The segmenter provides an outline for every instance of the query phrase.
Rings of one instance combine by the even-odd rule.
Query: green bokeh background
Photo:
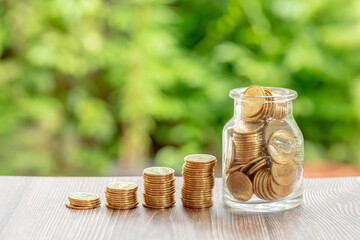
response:
[[[224,125],[232,116],[233,104],[228,95],[229,90],[254,84],[295,89],[300,96],[294,102],[294,115],[305,137],[305,158],[309,161],[334,161],[356,164],[360,161],[360,1],[354,0],[189,0],[177,1],[155,0],[45,0],[0,0],[0,174],[26,175],[108,175],[140,173],[143,167],[149,165],[171,166],[180,172],[184,155],[202,152],[211,153],[221,159],[221,132]]]

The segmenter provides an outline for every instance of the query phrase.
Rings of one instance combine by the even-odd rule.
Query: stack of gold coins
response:
[[[286,102],[281,102],[278,98],[274,97],[270,89],[255,85],[248,88],[244,91],[244,96],[242,102],[242,119],[247,122],[258,122],[262,120],[265,120],[269,118],[281,120],[285,118],[288,110]]]
[[[185,157],[185,161],[182,172],[184,183],[182,189],[182,193],[181,197],[182,203],[184,207],[193,208],[205,208],[213,206],[212,195],[212,190],[214,186],[215,182],[214,172],[214,168],[216,164],[216,157],[211,155],[205,154],[193,154]]]
[[[273,99],[274,103],[273,102],[274,108],[271,117],[274,119],[281,120],[285,118],[287,114],[288,109],[287,107],[287,103],[285,102],[278,102],[278,100],[279,99],[275,98]]]
[[[231,160],[229,167],[226,172],[227,176],[233,171],[238,170],[250,161],[261,158],[263,154],[263,138],[265,122],[251,123],[240,120],[237,124],[233,129],[232,134],[233,148]]]
[[[175,203],[175,173],[174,169],[169,168],[165,167],[150,167],[143,170],[144,186],[144,191],[143,195],[144,199],[143,206],[151,208],[167,208],[172,207]]]
[[[290,124],[284,119],[287,114],[287,105],[283,102],[277,102],[277,97],[269,98],[273,95],[269,89],[258,86],[250,86],[244,93],[244,99],[248,101],[242,101],[242,112],[243,118],[239,120],[230,133],[230,140],[232,141],[231,156],[226,162],[227,188],[236,200],[247,201],[255,194],[259,198],[266,200],[275,200],[283,198],[287,196],[294,190],[297,180],[301,174],[301,169],[295,161],[301,154],[297,148],[297,140]]]
[[[66,206],[69,208],[81,210],[92,209],[98,207],[101,203],[100,198],[98,194],[88,193],[82,192],[78,192],[76,193],[71,193],[68,197],[68,201],[66,202]]]
[[[135,208],[138,204],[137,193],[138,185],[134,183],[130,182],[115,182],[108,184],[106,190],[105,195],[106,193],[107,204],[105,205],[109,208],[114,209],[124,210],[122,209],[130,209]]]
[[[242,100],[242,117],[244,121],[249,122],[256,122],[264,119],[272,115],[274,108],[271,97],[273,95],[269,89],[260,87],[260,86],[255,85],[248,88],[244,91],[244,96]]]

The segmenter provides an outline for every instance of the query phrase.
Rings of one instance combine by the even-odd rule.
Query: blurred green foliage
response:
[[[117,174],[117,169],[140,168],[147,164],[165,165],[180,170],[184,155],[199,152],[211,153],[221,158],[221,128],[232,116],[233,104],[228,95],[230,89],[254,84],[292,88],[298,91],[299,97],[294,103],[294,115],[305,137],[305,159],[360,163],[360,2],[356,0],[225,0],[129,0],[125,1],[107,0],[0,0],[0,174],[33,175],[98,175]]]

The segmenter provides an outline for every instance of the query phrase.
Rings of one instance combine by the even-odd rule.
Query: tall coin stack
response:
[[[122,210],[135,208],[138,204],[137,193],[138,185],[134,183],[130,182],[115,182],[108,184],[105,192],[106,196],[107,203],[106,205],[108,208]]]
[[[265,124],[264,122],[250,123],[240,120],[237,124],[233,129],[232,134],[232,139],[233,143],[232,154],[231,162],[229,164],[229,168],[226,173],[227,175],[243,166],[249,162],[249,160],[260,158],[263,154],[263,132]]]
[[[167,208],[172,207],[175,203],[175,178],[174,173],[175,173],[174,169],[169,168],[165,167],[150,167],[143,170],[144,187],[144,191],[143,195],[144,199],[143,206],[151,208]]]
[[[184,207],[193,208],[205,208],[213,206],[212,195],[212,190],[215,184],[214,169],[216,162],[216,157],[211,155],[205,154],[194,154],[185,157],[185,161],[182,172],[184,184],[183,184],[181,197],[182,203]]]
[[[78,193],[73,193],[69,194],[68,199],[67,203],[66,201],[66,206],[69,208],[75,209],[82,210],[90,209],[98,207],[101,203],[100,198],[98,194],[89,193],[81,192],[76,192]]]

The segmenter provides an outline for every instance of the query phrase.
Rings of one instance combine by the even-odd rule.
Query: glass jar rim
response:
[[[261,99],[263,99],[263,101],[276,102],[281,102],[290,101],[297,98],[298,95],[296,91],[291,89],[275,87],[263,87],[269,89],[273,95],[271,96],[256,96],[246,95],[244,94],[245,90],[249,87],[242,87],[244,88],[240,88],[232,89],[229,94],[230,97],[236,100],[238,100],[250,102],[257,102]]]

